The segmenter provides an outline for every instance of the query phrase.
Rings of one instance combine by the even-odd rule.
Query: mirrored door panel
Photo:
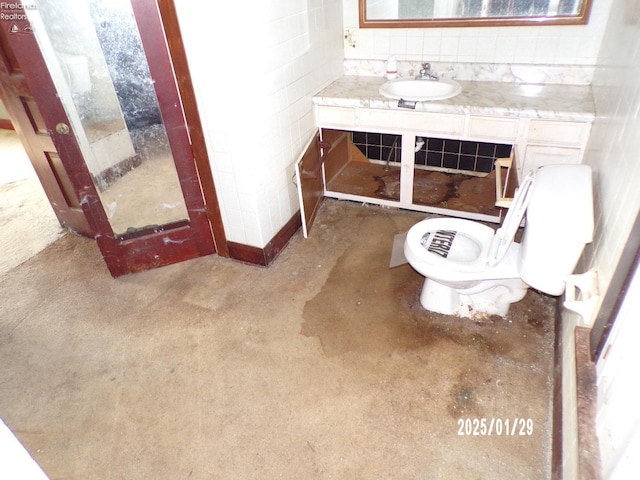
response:
[[[187,221],[189,217],[163,120],[130,0],[38,0],[36,7],[26,11],[59,96],[64,106],[70,125],[56,124],[57,133],[65,133],[65,129],[76,138],[113,231],[117,235],[129,234],[152,227]]]

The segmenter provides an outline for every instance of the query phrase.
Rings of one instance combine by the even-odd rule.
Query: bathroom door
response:
[[[19,64],[91,228],[111,274],[118,276],[214,253],[216,248],[208,213],[213,207],[205,204],[202,188],[202,171],[197,167],[158,7],[155,0],[38,0],[31,3],[17,4],[4,3],[0,25],[7,42]]]
[[[0,29],[0,82],[2,98],[18,135],[26,151],[46,195],[60,224],[65,228],[84,236],[93,237],[93,232],[88,223],[71,182],[62,164],[58,153],[49,134],[39,109],[26,83],[18,61],[6,41],[6,30]]]

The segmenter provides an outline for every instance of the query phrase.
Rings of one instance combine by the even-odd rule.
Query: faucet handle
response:
[[[429,62],[423,62],[422,65],[423,69],[428,70],[430,70],[431,66]]]

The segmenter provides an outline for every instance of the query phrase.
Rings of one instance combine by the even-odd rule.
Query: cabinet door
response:
[[[351,148],[356,148],[349,140],[349,132],[340,130],[322,129],[321,134],[322,141],[321,146],[321,150],[323,157],[322,162],[324,174],[325,190],[330,190],[332,180],[348,165],[352,158],[352,153]]]
[[[348,152],[347,132],[326,129],[322,131],[322,138],[318,131],[309,142],[295,168],[304,238],[308,237],[311,226],[324,197],[325,187],[324,174],[330,178],[338,173],[349,159]]]
[[[331,144],[321,141],[319,133],[316,130],[316,133],[309,142],[295,168],[303,231],[304,238],[308,237],[309,231],[324,197],[324,186],[322,168],[325,157],[331,148]]]

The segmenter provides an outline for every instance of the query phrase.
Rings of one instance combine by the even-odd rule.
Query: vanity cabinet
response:
[[[567,121],[560,115],[540,116],[505,105],[501,110],[476,106],[428,106],[435,111],[405,110],[381,101],[368,92],[358,99],[322,95],[314,99],[315,116],[318,132],[296,169],[305,237],[308,232],[322,197],[330,197],[491,222],[500,222],[508,201],[501,198],[512,196],[520,181],[528,172],[543,165],[562,163],[581,163],[592,124],[589,116],[572,115]],[[435,168],[417,162],[417,146],[425,139],[443,142],[446,153],[448,142],[473,142],[511,146],[510,160],[499,162],[499,167],[473,172],[466,168]],[[465,188],[481,194],[491,188],[490,204],[478,207],[470,204],[462,205],[450,197],[440,202],[436,195],[441,185],[437,181],[443,173],[453,174],[460,183],[454,185],[456,193]],[[353,139],[364,133],[383,136],[380,148],[391,153],[391,139],[401,153],[385,163],[386,156],[373,161]],[[355,80],[362,83],[374,80]]]
[[[591,127],[591,122],[562,121],[513,117],[504,117],[470,114],[446,114],[378,109],[355,107],[351,108],[315,105],[316,122],[319,128],[337,128],[399,133],[412,133],[418,136],[424,136],[514,144],[518,151],[518,177],[521,178],[529,172],[543,165],[561,163],[581,163]]]

